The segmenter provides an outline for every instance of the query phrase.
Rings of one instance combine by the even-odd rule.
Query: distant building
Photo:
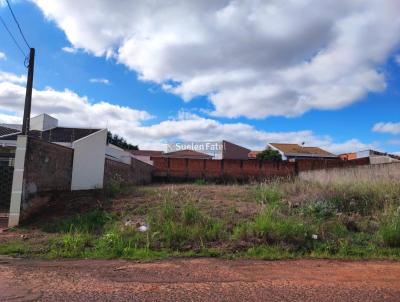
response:
[[[251,150],[233,143],[223,140],[222,143],[223,146],[222,151],[222,159],[237,159],[246,160],[248,159],[248,155]]]
[[[258,154],[262,152],[263,151],[250,151],[248,154],[248,159],[256,159]]]
[[[194,159],[212,159],[212,156],[204,153],[199,152],[192,150],[179,150],[181,151],[176,151],[167,153],[163,153],[161,157],[168,158],[175,158]]]
[[[364,150],[356,152],[347,153],[341,154],[338,156],[343,160],[354,160],[364,158],[370,158],[370,163],[373,164],[389,163],[394,162],[400,162],[400,156],[395,155],[374,150],[368,149],[369,150]]]
[[[147,150],[130,150],[130,154],[131,153],[133,157],[143,162],[153,165],[153,161],[150,159],[153,157],[163,157],[161,156],[165,153],[163,151]]]
[[[296,144],[278,143],[269,143],[266,148],[278,151],[281,155],[283,160],[309,159],[338,159],[338,156],[331,153],[318,147],[307,147]]]

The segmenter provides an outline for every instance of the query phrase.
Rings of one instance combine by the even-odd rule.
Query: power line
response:
[[[20,33],[27,46],[30,49],[31,48],[25,37],[18,21],[13,11],[9,2],[9,0],[6,0],[6,2],[12,15],[14,20],[18,27]]]
[[[24,52],[22,48],[17,41],[12,33],[9,29],[1,16],[0,15],[0,20],[3,25],[16,45],[19,50],[20,50],[24,57],[25,59],[27,56],[25,52]]]

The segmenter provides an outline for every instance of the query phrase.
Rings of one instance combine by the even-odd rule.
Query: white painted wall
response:
[[[37,116],[30,119],[30,129],[33,130],[38,130],[43,131],[51,129],[58,127],[58,120],[54,118],[47,114],[41,114]]]
[[[21,203],[23,191],[23,179],[25,163],[25,158],[27,143],[27,136],[18,135],[16,144],[17,144],[13,177],[11,198],[10,203],[9,217],[8,226],[10,227],[17,226],[19,223]]]
[[[103,187],[105,156],[107,133],[107,129],[102,129],[88,136],[73,142],[72,146],[74,150],[73,166],[71,186],[71,190],[85,190],[99,188]]]

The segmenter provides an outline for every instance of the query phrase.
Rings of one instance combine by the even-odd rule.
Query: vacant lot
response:
[[[0,236],[0,254],[54,258],[102,258],[157,259],[172,256],[207,256],[231,258],[281,259],[302,257],[356,259],[400,259],[400,185],[395,181],[324,185],[306,182],[282,182],[248,185],[220,185],[206,184],[200,181],[196,184],[160,185],[141,187],[122,187],[115,185],[106,190],[106,194],[85,192],[72,195],[62,195],[51,202],[43,213],[25,225]]]

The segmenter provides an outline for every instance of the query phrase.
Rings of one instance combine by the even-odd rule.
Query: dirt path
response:
[[[149,263],[140,263],[116,260],[109,261],[97,260],[52,261],[24,260],[0,258],[0,301],[173,301],[363,301],[400,301],[400,263],[385,261],[354,262],[314,260],[278,261],[273,262],[261,261],[229,261],[213,259],[178,259]]]

